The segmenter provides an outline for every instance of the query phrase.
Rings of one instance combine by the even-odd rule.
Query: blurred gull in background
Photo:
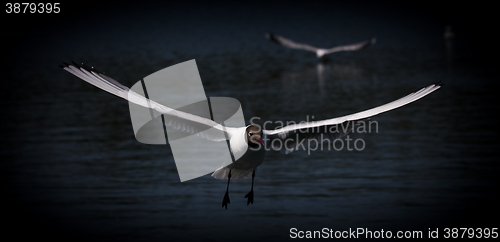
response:
[[[353,44],[338,46],[330,48],[322,48],[314,47],[310,45],[298,43],[291,40],[275,34],[271,33],[267,33],[266,38],[278,44],[289,48],[310,51],[315,52],[319,59],[325,55],[337,52],[344,51],[354,51],[359,50],[375,43],[377,38],[372,38],[369,40]]]

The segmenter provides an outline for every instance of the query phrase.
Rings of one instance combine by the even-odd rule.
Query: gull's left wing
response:
[[[320,143],[327,140],[332,141],[346,135],[357,125],[364,120],[372,116],[392,110],[415,101],[431,93],[440,88],[440,85],[432,84],[397,100],[368,110],[341,117],[319,121],[315,121],[304,123],[295,124],[273,130],[263,130],[263,133],[272,141],[267,143],[271,145],[273,139],[278,138],[282,140],[281,144],[284,144],[282,148],[287,153],[300,148],[294,147],[293,144],[298,144],[304,139],[306,143],[310,140],[316,140]],[[287,138],[289,141],[287,146],[286,143]]]

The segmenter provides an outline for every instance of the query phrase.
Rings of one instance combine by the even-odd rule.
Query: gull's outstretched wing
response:
[[[63,63],[66,65],[60,67],[87,82],[105,91],[143,107],[152,109],[160,113],[164,114],[165,120],[165,125],[169,126],[175,129],[186,133],[193,134],[215,141],[221,141],[226,140],[226,132],[229,131],[230,127],[225,127],[209,119],[182,111],[170,108],[149,99],[131,90],[117,81],[107,76],[103,73],[92,67],[85,66],[84,64],[80,65],[75,63],[71,64]],[[211,129],[211,127],[223,132],[202,132]],[[160,121],[157,117],[154,121]]]
[[[290,125],[285,127],[273,130],[263,130],[264,134],[269,136],[276,135],[282,140],[292,136],[292,131],[296,133],[302,131],[302,133],[307,130],[318,130],[315,135],[320,134],[329,135],[333,135],[333,137],[345,135],[349,132],[331,132],[331,126],[346,124],[349,127],[355,126],[356,122],[350,126],[348,121],[355,121],[365,119],[378,114],[392,110],[417,100],[431,93],[440,88],[440,85],[432,84],[406,96],[389,103],[364,111],[341,117],[324,120]],[[302,135],[303,138],[308,138],[308,135]]]
[[[358,43],[347,45],[338,46],[328,49],[325,50],[325,54],[328,54],[341,51],[354,51],[359,50],[375,43],[376,42],[376,38],[374,38]]]
[[[281,36],[273,34],[274,33],[268,33],[267,35],[266,33],[266,38],[280,45],[294,49],[298,49],[310,51],[317,53],[316,52],[320,49],[306,44],[297,43],[291,40],[285,38]]]

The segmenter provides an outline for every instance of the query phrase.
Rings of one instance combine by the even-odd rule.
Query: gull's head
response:
[[[262,129],[257,125],[249,125],[246,129],[246,136],[249,146],[258,146],[258,144],[261,144],[263,147],[264,145],[264,144],[262,140]]]

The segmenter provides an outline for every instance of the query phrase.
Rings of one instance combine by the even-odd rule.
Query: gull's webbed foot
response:
[[[247,207],[251,202],[253,205],[253,201],[254,195],[253,190],[252,190],[244,196],[246,197],[244,198],[248,198],[247,203]]]
[[[226,192],[223,199],[222,206],[223,207],[225,207],[227,211],[227,205],[229,202],[230,204],[229,194],[228,196],[228,191],[226,191]]]

